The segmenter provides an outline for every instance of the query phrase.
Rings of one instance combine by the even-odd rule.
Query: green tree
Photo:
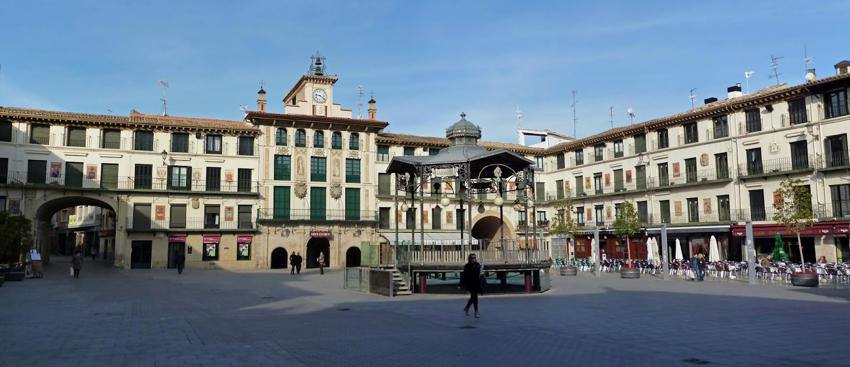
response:
[[[628,201],[624,201],[619,212],[616,217],[615,221],[613,224],[615,234],[620,237],[625,236],[627,244],[627,256],[631,261],[630,246],[630,237],[638,233],[641,229],[641,225],[638,213],[634,205]]]
[[[12,216],[5,212],[0,212],[0,263],[16,263],[21,260],[21,256],[31,245],[31,221],[23,216]]]
[[[804,229],[814,225],[811,200],[811,194],[801,180],[794,178],[787,178],[781,182],[780,187],[774,193],[774,209],[776,210],[773,216],[773,220],[781,224],[787,229],[796,234],[801,264],[803,261],[803,254],[800,233]]]

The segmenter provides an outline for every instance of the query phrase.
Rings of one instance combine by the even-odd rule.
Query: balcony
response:
[[[850,169],[850,159],[846,154],[839,153],[835,154],[827,154],[825,159],[823,163],[823,170],[828,171],[833,170]]]
[[[538,233],[539,232],[548,233],[550,224],[549,220],[540,220],[536,223],[536,229]],[[516,228],[516,233],[524,233],[526,230],[526,221],[519,221]],[[528,231],[533,231],[535,228],[534,226],[528,227]]]
[[[122,176],[115,179],[89,179],[84,176],[76,177],[69,177],[63,174],[56,176],[51,176],[49,172],[43,177],[39,175],[29,178],[26,171],[13,171],[8,173],[6,181],[0,181],[0,185],[23,186],[50,189],[60,189],[64,190],[75,189],[98,191],[135,192],[186,192],[210,194],[223,194],[257,196],[262,182],[250,180],[220,181],[190,180],[184,185],[172,185],[167,179],[159,178],[143,178]]]
[[[128,232],[209,232],[215,233],[222,232],[252,232],[257,231],[256,223],[252,220],[243,220],[221,221],[216,224],[204,221],[204,218],[187,218],[185,221],[157,220],[152,219],[143,223],[135,223],[131,220],[127,221],[126,228]]]
[[[745,164],[740,164],[738,168],[741,179],[760,177],[769,177],[769,176],[808,172],[814,170],[818,165],[818,158],[813,156],[805,156],[787,157],[764,160],[760,162],[753,162]]]
[[[331,209],[323,210],[301,209],[284,209],[262,208],[258,210],[258,221],[271,222],[352,222],[377,223],[378,217],[378,212],[374,210],[339,210]]]

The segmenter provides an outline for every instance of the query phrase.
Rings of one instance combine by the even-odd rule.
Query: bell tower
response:
[[[351,109],[344,109],[338,104],[334,103],[333,96],[333,87],[338,78],[334,75],[328,75],[326,68],[326,58],[317,51],[315,55],[310,57],[311,61],[308,70],[284,97],[283,102],[285,113],[326,117],[333,117],[352,118]]]

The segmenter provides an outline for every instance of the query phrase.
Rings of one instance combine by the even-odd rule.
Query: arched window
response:
[[[332,135],[332,149],[342,149],[342,134],[339,132],[333,132]]]
[[[349,145],[349,149],[352,150],[359,150],[359,134],[357,133],[352,133],[350,134]]]
[[[295,146],[298,147],[306,147],[306,133],[304,129],[297,129],[295,135]]]
[[[318,148],[323,148],[324,146],[324,135],[323,131],[319,130],[316,130],[314,134],[313,143],[313,147]]]
[[[277,128],[275,137],[275,141],[277,146],[286,146],[287,144],[287,132],[286,128]]]

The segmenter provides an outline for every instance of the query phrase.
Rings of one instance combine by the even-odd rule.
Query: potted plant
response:
[[[571,201],[568,197],[554,204],[557,211],[553,220],[553,224],[549,230],[550,234],[554,237],[561,237],[568,236],[568,238],[575,238],[574,233],[578,230],[579,226],[572,217],[572,213],[574,209]],[[570,262],[566,262],[559,270],[559,274],[562,276],[573,276],[577,275],[577,268]],[[567,253],[567,260],[569,260],[569,253]]]
[[[631,260],[630,249],[630,237],[638,233],[641,227],[639,216],[637,211],[633,204],[628,201],[624,201],[621,206],[613,225],[615,234],[620,237],[625,237],[627,250],[628,266],[621,268],[621,278],[640,278],[640,273],[639,269],[635,268]]]
[[[790,231],[796,234],[801,264],[801,272],[791,274],[791,282],[793,286],[818,287],[818,276],[816,272],[806,269],[804,265],[802,246],[800,235],[801,231],[813,225],[814,221],[811,206],[811,195],[808,189],[804,186],[801,180],[794,178],[787,178],[781,182],[780,187],[774,193],[774,207],[776,211],[773,216],[773,220],[781,224]]]
[[[12,216],[5,212],[0,212],[0,275],[4,276],[5,280],[24,280],[25,272],[21,264],[21,260],[22,256],[31,243],[31,224],[30,220],[22,216]]]

